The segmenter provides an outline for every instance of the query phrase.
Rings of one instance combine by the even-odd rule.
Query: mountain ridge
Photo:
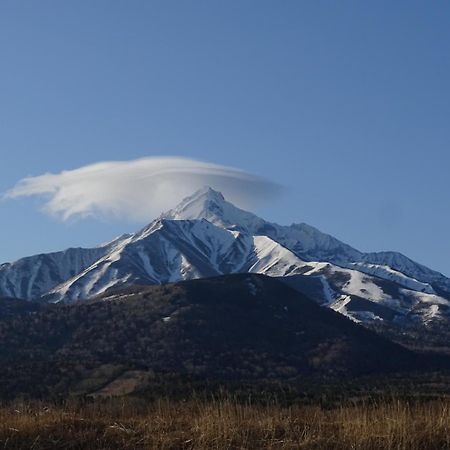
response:
[[[267,221],[228,202],[221,193],[206,186],[183,200],[179,205],[163,214],[135,234],[123,235],[108,243],[93,249],[72,249],[62,252],[25,258],[14,263],[0,266],[0,296],[31,298],[49,302],[80,300],[100,295],[109,289],[134,284],[162,284],[190,279],[244,272],[253,272],[278,277],[305,276],[294,283],[301,292],[306,276],[316,279],[322,289],[316,289],[315,300],[361,322],[386,320],[373,311],[388,309],[393,316],[392,321],[424,322],[448,320],[450,305],[450,280],[443,275],[415,262],[403,255],[393,252],[364,253],[307,224],[280,225]],[[64,259],[64,255],[73,254],[77,257]],[[367,309],[361,312],[361,304],[365,304]]]

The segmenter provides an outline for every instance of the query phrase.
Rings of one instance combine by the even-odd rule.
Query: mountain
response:
[[[208,187],[205,187],[183,201],[174,209],[162,215],[161,218],[176,220],[197,220],[203,218],[220,227],[239,230],[254,235],[264,235],[273,239],[294,252],[300,257],[306,260],[326,260],[331,255],[346,255],[350,258],[360,258],[360,253],[349,246],[305,224],[295,224],[289,227],[268,222],[249,212],[243,210],[226,201],[221,193],[215,191]]]
[[[447,322],[450,304],[450,280],[441,274],[413,261],[400,253],[394,252],[364,253],[304,223],[285,226],[265,221],[253,214],[240,209],[225,200],[222,194],[207,187],[182,201],[175,209],[162,215],[161,218],[178,220],[206,218],[210,222],[220,227],[239,230],[243,233],[266,236],[292,252],[302,263],[295,262],[295,270],[284,275],[295,275],[294,279],[286,278],[287,282],[301,291],[312,294],[308,287],[314,282],[320,287],[314,291],[314,297],[320,304],[325,304],[357,321],[365,322],[370,321],[389,320],[395,322],[427,323],[444,320]],[[313,277],[317,280],[307,280],[305,276]],[[299,277],[298,272],[304,275]]]
[[[397,326],[444,324],[449,323],[450,303],[450,279],[395,252],[364,253],[306,224],[280,225],[266,221],[227,202],[222,194],[207,187],[198,191],[133,235],[124,235],[109,243],[93,249],[72,249],[62,252],[25,258],[14,263],[0,266],[0,295],[51,302],[67,302],[95,297],[110,290],[132,285],[154,285],[242,272],[258,273],[281,278],[289,285],[311,297],[319,303],[362,323],[388,323]]]
[[[36,299],[40,297],[45,293],[66,280],[73,277],[107,254],[121,242],[128,235],[124,235],[108,243],[95,248],[71,248],[63,251],[46,254],[41,254],[29,257],[23,258],[13,263],[7,263],[0,265],[0,296],[29,299]]]
[[[432,285],[450,295],[450,279],[441,274],[413,261],[400,253],[394,252],[363,253],[327,234],[323,233],[311,226],[303,223],[284,226],[265,221],[253,214],[240,209],[225,200],[222,194],[207,187],[184,200],[174,209],[161,216],[162,218],[180,220],[205,218],[212,223],[225,228],[235,228],[253,235],[266,235],[292,251],[303,260],[310,261],[324,261],[331,262],[337,265],[350,268],[396,282],[407,287],[411,287],[411,282],[420,282],[426,285]]]
[[[331,310],[322,307],[275,278],[252,274],[239,274],[158,286],[135,286],[106,294],[94,300],[76,304],[54,304],[32,314],[24,312],[18,317],[0,318],[0,363],[4,369],[0,374],[0,398],[18,394],[35,396],[62,395],[73,392],[94,394],[98,389],[105,389],[126,371],[138,370],[152,377],[156,375],[190,377],[228,381],[295,380],[300,376],[343,377],[417,369],[428,369],[429,359],[413,353],[354,323]]]

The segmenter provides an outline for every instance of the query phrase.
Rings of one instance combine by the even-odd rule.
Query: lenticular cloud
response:
[[[278,186],[264,179],[234,168],[179,157],[150,157],[137,160],[102,162],[55,174],[49,173],[38,176],[24,178],[5,194],[5,198],[13,198],[33,196],[41,196],[44,200],[44,211],[63,220],[91,217],[105,218],[127,218],[133,220],[142,220],[151,219],[162,212],[172,207],[184,197],[207,185],[222,192],[229,200],[243,207],[248,207],[277,193]]]

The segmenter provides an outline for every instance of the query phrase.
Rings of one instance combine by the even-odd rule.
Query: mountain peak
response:
[[[225,199],[222,193],[213,189],[209,186],[206,185],[201,188],[188,197],[188,199],[191,199],[205,197],[212,200],[224,201]]]
[[[176,220],[190,220],[205,219],[214,224],[228,228],[245,229],[250,225],[256,222],[264,222],[260,218],[249,212],[242,210],[226,200],[222,193],[213,189],[209,186],[205,186],[180,202],[178,206],[162,215],[161,218]]]
[[[177,207],[175,208],[176,210],[185,209],[194,205],[203,205],[207,207],[215,209],[225,202],[225,198],[221,192],[215,190],[208,186],[205,186],[195,192],[191,195],[183,199]]]
[[[193,194],[185,198],[173,209],[162,215],[163,218],[177,220],[186,220],[206,218],[212,213],[217,214],[221,214],[223,202],[225,204],[225,199],[222,193],[214,190],[210,186],[205,186],[198,190]]]

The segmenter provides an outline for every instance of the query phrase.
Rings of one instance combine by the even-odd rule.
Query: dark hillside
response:
[[[302,376],[339,377],[368,374],[376,374],[413,369],[423,364],[423,360],[413,353],[363,328],[331,310],[323,308],[278,280],[260,275],[241,274],[185,282],[163,286],[135,287],[119,292],[106,294],[103,298],[71,305],[53,305],[33,314],[23,314],[0,319],[0,363],[3,368],[0,377],[0,395],[5,396],[21,393],[37,396],[73,392],[92,392],[128,371],[137,370],[150,374],[162,374],[228,381],[292,380]]]

